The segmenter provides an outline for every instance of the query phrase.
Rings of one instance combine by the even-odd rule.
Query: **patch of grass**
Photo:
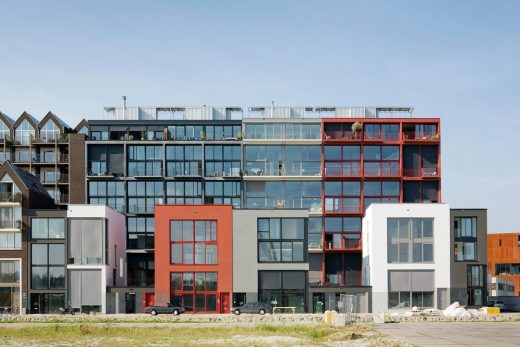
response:
[[[209,344],[214,345],[272,345],[267,341],[276,341],[279,336],[282,345],[291,343],[284,343],[283,338],[299,338],[304,345],[326,344],[333,341],[339,341],[338,337],[342,336],[342,340],[364,338],[366,333],[373,330],[365,327],[351,327],[333,328],[323,324],[305,325],[280,326],[265,324],[254,326],[204,327],[168,327],[144,326],[140,328],[123,327],[109,324],[101,325],[84,324],[72,325],[55,325],[33,326],[29,325],[21,327],[0,328],[0,340],[3,346],[17,346],[29,344],[42,345],[67,345],[72,343],[78,346],[89,346],[93,345],[104,346],[157,346]]]

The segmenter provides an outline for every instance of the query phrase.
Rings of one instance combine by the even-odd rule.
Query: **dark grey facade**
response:
[[[450,209],[450,236],[453,249],[450,255],[451,277],[451,302],[458,301],[461,305],[476,306],[481,306],[486,304],[487,296],[487,209]]]

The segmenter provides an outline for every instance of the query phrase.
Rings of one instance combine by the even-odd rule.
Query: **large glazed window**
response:
[[[0,262],[0,307],[8,308],[12,313],[19,313],[19,309],[21,304],[21,299],[20,294],[21,290],[20,285],[20,260],[6,259],[2,259]]]
[[[258,248],[258,262],[304,262],[306,258],[305,225],[305,218],[259,218],[257,222]]]
[[[65,239],[65,220],[62,218],[31,218],[31,237],[34,239]]]
[[[394,177],[399,176],[400,172],[399,167],[399,163],[400,153],[399,146],[364,146],[363,150],[364,162],[364,177]]]
[[[473,261],[478,260],[478,256],[477,251],[478,251],[477,236],[477,217],[454,217],[454,241],[455,261]]]
[[[128,217],[128,222],[127,249],[154,249],[154,217]]]
[[[127,176],[162,176],[163,150],[163,146],[128,146],[128,171]]]
[[[99,181],[89,181],[88,184],[89,203],[94,204],[107,205],[121,212],[125,212],[125,201],[124,196],[125,194],[124,181]]]
[[[360,249],[361,229],[361,217],[325,217],[325,247],[328,249]]]
[[[44,142],[49,142],[56,141],[60,136],[60,131],[59,129],[53,121],[50,120],[46,122],[46,123],[40,130],[40,139]]]
[[[65,244],[32,244],[31,249],[31,289],[65,289]]]
[[[167,182],[166,186],[167,204],[202,204],[202,196],[201,181],[175,181],[173,182]]]
[[[15,137],[16,143],[23,145],[27,145],[30,144],[31,138],[35,136],[35,130],[33,126],[26,120],[23,120],[18,126],[15,131]]]
[[[174,146],[166,146],[167,176],[171,177],[178,176],[202,176],[202,146],[198,145],[193,145],[185,146],[178,145]]]
[[[245,147],[245,169],[244,174],[251,176],[313,176],[320,175],[321,163],[321,146],[255,146],[249,145]]]
[[[130,181],[128,184],[128,211],[132,213],[153,213],[156,204],[162,203],[164,192],[163,181]]]
[[[364,208],[367,209],[371,203],[394,203],[399,202],[400,196],[400,183],[397,181],[364,181]]]
[[[325,204],[325,212],[336,212],[359,213],[361,210],[361,183],[358,181],[327,181],[324,186]]]
[[[0,207],[0,248],[5,250],[10,249],[21,249],[22,234],[21,230],[22,226],[21,215],[22,214],[20,206],[7,206],[3,207]]]
[[[307,279],[307,275],[305,271],[258,271],[259,281],[258,279],[259,291],[259,301],[281,307],[295,307],[297,312],[305,312],[305,291]]]
[[[433,307],[433,297],[435,289],[435,280],[434,271],[430,270],[420,270],[416,271],[400,270],[390,270],[388,273],[388,285],[389,283],[388,304],[388,308],[406,308],[415,306],[422,307]]]
[[[309,209],[314,212],[321,212],[321,182],[317,181],[282,181],[266,182],[262,181],[254,182],[246,182],[245,195],[247,208],[302,208]]]
[[[212,204],[232,204],[236,208],[240,208],[241,182],[239,181],[205,181],[205,198],[204,202]]]
[[[173,264],[217,264],[218,260],[217,255],[217,222],[209,220],[182,220],[175,220],[170,222],[170,227],[171,255],[170,262]]]
[[[333,176],[356,177],[360,176],[360,146],[324,146],[324,153],[325,167],[324,172],[325,176]]]
[[[434,261],[433,250],[434,245],[433,238],[433,218],[387,218],[387,239],[388,263],[430,263]]]
[[[240,162],[241,158],[240,151],[240,146],[218,145],[209,145],[205,147],[205,177],[240,177]]]
[[[176,306],[183,306],[187,311],[200,312],[213,312],[217,311],[218,277],[218,273],[214,272],[171,272],[170,293],[171,303]]]
[[[106,261],[105,256],[104,242],[105,236],[105,219],[70,219],[68,231],[68,264],[105,264]]]

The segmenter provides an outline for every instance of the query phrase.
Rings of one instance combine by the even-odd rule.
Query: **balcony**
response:
[[[22,194],[19,192],[12,193],[6,192],[1,192],[0,195],[0,202],[20,203],[21,203],[22,199]]]
[[[348,131],[325,131],[324,136],[324,140],[327,141],[360,141],[363,137],[363,132],[361,131],[350,131],[346,130]]]
[[[403,140],[406,141],[416,141],[418,142],[423,141],[427,141],[436,142],[440,141],[440,134],[435,131],[435,132],[410,131],[404,131],[403,134]]]
[[[41,183],[46,184],[67,183],[69,182],[69,175],[67,174],[59,174],[55,176],[53,175],[49,175],[42,173],[34,175],[40,180]]]
[[[144,177],[159,177],[163,175],[163,171],[162,168],[129,168],[127,175],[127,176]]]
[[[21,229],[22,225],[22,221],[20,220],[14,220],[7,219],[3,220],[0,220],[0,229]]]
[[[389,162],[365,162],[364,167],[364,177],[400,177],[399,163],[397,162],[387,163]]]
[[[325,213],[361,213],[361,206],[359,198],[349,198],[329,197],[325,197]]]
[[[325,162],[324,176],[329,177],[360,177],[360,162]]]
[[[361,251],[361,243],[360,239],[354,239],[342,238],[340,234],[335,234],[340,237],[329,238],[333,235],[326,234],[325,249],[328,250],[336,250],[357,251]],[[360,236],[358,233],[356,236]],[[345,236],[347,235],[349,234],[345,234]]]
[[[410,169],[404,169],[403,172],[405,177],[426,177],[424,178],[431,177],[438,177],[439,173],[438,168],[414,168]]]

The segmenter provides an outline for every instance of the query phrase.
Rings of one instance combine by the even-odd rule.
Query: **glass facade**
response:
[[[32,244],[31,249],[31,289],[65,289],[65,244]]]
[[[245,208],[300,208],[309,209],[312,211],[321,211],[321,181],[259,181],[257,182],[249,181],[245,183]]]
[[[190,220],[178,221],[170,221],[170,238],[171,244],[170,249],[171,255],[170,260],[171,264],[217,264],[217,225],[216,221],[208,221],[200,220],[194,221]]]
[[[260,176],[315,176],[321,174],[321,146],[261,146],[245,145],[245,175]]]
[[[217,311],[217,304],[218,274],[215,272],[172,272],[170,286],[171,298],[170,302],[174,305],[183,306],[189,312],[213,312]]]
[[[306,230],[304,218],[258,218],[257,223],[258,251],[258,262],[263,263],[292,262],[304,262],[306,259],[307,249],[305,239]]]
[[[307,273],[304,271],[258,271],[259,282],[259,302],[262,302],[270,304],[274,306],[287,307],[295,307],[295,312],[304,312],[306,307],[306,295],[305,291],[307,283]]]

